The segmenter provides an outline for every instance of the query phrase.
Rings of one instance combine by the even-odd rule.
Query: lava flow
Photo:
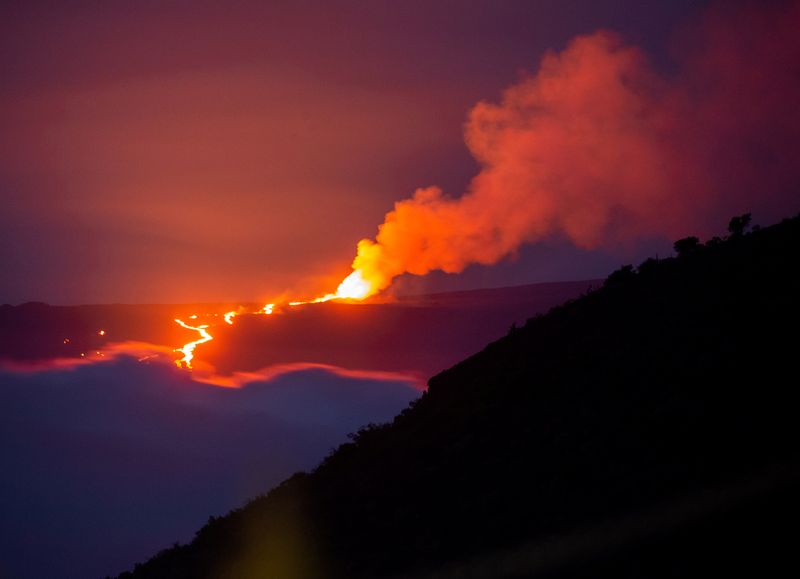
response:
[[[339,299],[362,300],[376,292],[373,283],[365,279],[361,270],[356,269],[341,282],[335,293],[331,293],[306,301],[294,301],[288,302],[288,307],[306,304],[321,303]],[[213,340],[213,336],[208,332],[209,324],[192,326],[177,318],[173,320],[183,328],[197,332],[201,338],[187,343],[174,351],[183,353],[183,357],[174,362],[178,367],[191,370],[196,346]],[[251,313],[262,315],[272,315],[279,304],[269,303],[259,310]],[[233,326],[233,320],[242,310],[241,309],[223,313],[224,322]],[[198,315],[191,315],[190,319],[197,319]]]
[[[187,329],[195,331],[200,334],[200,339],[188,343],[176,350],[184,354],[183,358],[175,361],[176,365],[180,368],[192,369],[191,361],[194,357],[194,351],[197,346],[203,343],[213,340],[213,336],[207,332],[208,325],[191,326],[177,318],[173,320],[181,326]]]

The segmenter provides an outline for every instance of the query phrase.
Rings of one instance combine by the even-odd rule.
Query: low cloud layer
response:
[[[368,423],[388,421],[420,393],[415,385],[395,375],[357,374],[332,367],[296,365],[230,378],[238,388],[223,388],[194,380],[191,375],[157,359],[139,361],[128,353],[100,362],[35,369],[0,370],[0,466],[6,475],[0,481],[0,575],[18,577],[88,577],[116,573],[178,540],[187,541],[209,516],[222,514],[275,485],[294,471],[312,468],[350,433]]]

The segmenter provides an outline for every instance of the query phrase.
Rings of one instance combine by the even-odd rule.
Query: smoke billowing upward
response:
[[[455,274],[471,264],[491,264],[514,253],[521,245],[553,236],[565,236],[579,247],[593,248],[655,235],[677,236],[691,232],[705,232],[735,211],[751,211],[776,217],[798,200],[800,140],[800,45],[795,34],[800,22],[800,2],[791,2],[767,9],[752,7],[710,12],[684,41],[676,72],[666,76],[656,71],[642,51],[611,32],[603,31],[573,39],[562,52],[546,54],[535,74],[506,89],[499,104],[480,102],[470,112],[465,127],[465,141],[482,169],[461,197],[450,197],[437,187],[418,189],[411,198],[397,202],[380,227],[375,240],[362,239],[352,267],[371,283],[371,294],[388,287],[396,276],[406,273],[421,275],[436,269]]]

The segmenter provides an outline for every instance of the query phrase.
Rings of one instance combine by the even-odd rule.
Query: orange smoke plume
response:
[[[709,14],[693,41],[693,49],[676,74],[666,78],[652,68],[643,52],[608,31],[575,38],[563,52],[545,55],[538,72],[506,90],[499,104],[481,102],[470,111],[465,128],[465,142],[482,169],[461,197],[450,197],[436,187],[418,189],[411,198],[399,201],[387,215],[374,240],[362,239],[358,244],[353,273],[342,285],[355,285],[355,293],[342,288],[325,298],[371,296],[388,287],[394,278],[405,273],[422,275],[436,269],[455,274],[471,264],[492,264],[514,253],[521,245],[560,235],[583,248],[613,245],[643,236],[675,236],[718,228],[719,221],[732,213],[761,209],[761,216],[788,211],[787,203],[797,205],[796,189],[800,184],[800,117],[795,108],[800,99],[800,45],[794,37],[800,22],[800,2],[765,11],[753,8]]]

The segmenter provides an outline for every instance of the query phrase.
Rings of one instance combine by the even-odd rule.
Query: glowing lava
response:
[[[175,322],[186,329],[192,330],[198,332],[201,337],[197,340],[187,343],[181,348],[176,349],[184,354],[183,358],[175,361],[176,365],[180,368],[192,369],[191,361],[194,357],[194,351],[197,346],[214,339],[207,331],[208,325],[191,326],[176,317]],[[196,320],[197,316],[190,316],[192,318]]]
[[[340,283],[335,293],[331,293],[306,301],[289,301],[287,306],[296,306],[305,304],[322,303],[338,299],[362,300],[377,292],[373,283],[366,279],[360,269],[356,269]],[[200,339],[192,341],[174,351],[183,353],[183,357],[174,363],[180,368],[191,369],[196,347],[214,339],[208,331],[208,324],[192,326],[176,318],[175,322],[184,328],[199,333]],[[269,303],[253,314],[272,315],[280,304]],[[239,310],[233,310],[223,314],[224,321],[232,326],[234,318],[242,311],[241,307]],[[193,320],[199,319],[196,314],[188,317]]]
[[[327,294],[309,301],[299,301],[289,302],[289,306],[293,306],[312,303],[322,303],[337,299],[362,300],[374,293],[373,289],[373,284],[364,278],[361,270],[355,270],[343,280],[338,287],[336,292]]]
[[[364,278],[362,271],[357,269],[345,278],[340,284],[334,298],[362,300],[373,293],[373,284]]]

